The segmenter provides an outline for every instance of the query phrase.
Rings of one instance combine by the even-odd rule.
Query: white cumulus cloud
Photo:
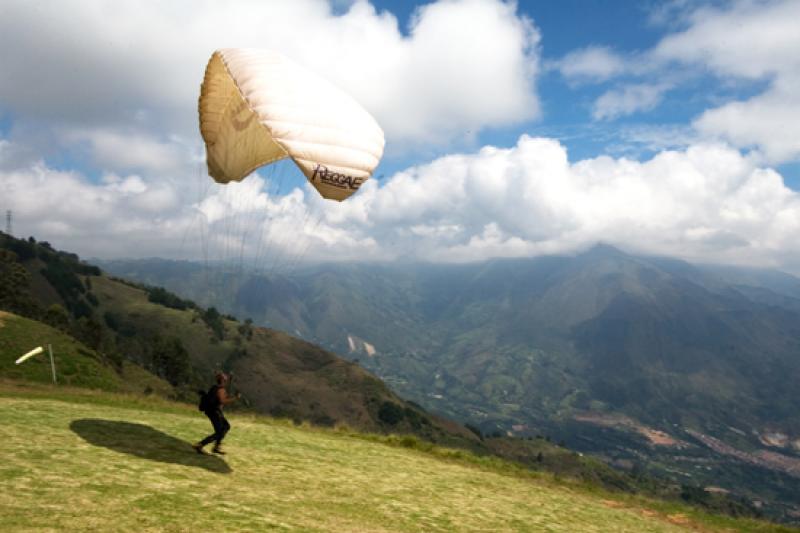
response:
[[[7,171],[0,173],[0,194],[13,200],[22,215],[15,224],[23,235],[31,234],[83,255],[107,257],[142,256],[231,259],[242,257],[260,264],[285,265],[305,260],[387,260],[401,257],[440,261],[470,261],[493,257],[567,253],[601,240],[633,251],[669,255],[694,260],[780,267],[794,272],[800,271],[800,194],[786,187],[780,175],[725,144],[699,144],[680,150],[663,151],[645,162],[605,156],[572,162],[558,140],[522,136],[513,148],[486,147],[474,153],[453,154],[400,172],[381,183],[371,179],[358,193],[343,203],[325,202],[309,187],[274,196],[266,177],[255,175],[237,184],[210,187],[199,198],[165,182],[154,182],[135,175],[108,176],[98,185],[75,173],[60,172],[40,164],[32,169]]]
[[[729,2],[709,3],[674,2],[654,8],[651,21],[669,30],[654,47],[644,50],[617,52],[606,46],[595,45],[573,51],[553,63],[569,83],[610,84],[609,88],[595,100],[591,113],[594,120],[609,120],[654,109],[664,101],[667,92],[701,81],[704,91],[693,96],[706,99],[711,107],[699,113],[690,123],[696,134],[708,140],[724,141],[740,149],[751,151],[765,163],[775,165],[800,159],[800,52],[800,33],[797,22],[800,18],[800,3],[795,0],[733,0]],[[733,97],[732,92],[751,95]]]
[[[0,78],[0,101],[19,122],[31,118],[81,129],[102,128],[103,138],[92,135],[98,158],[120,153],[117,140],[107,131],[125,129],[130,137],[137,129],[197,139],[196,102],[206,63],[213,50],[224,47],[252,47],[278,50],[331,80],[364,104],[385,128],[388,140],[396,146],[446,142],[485,128],[517,123],[538,116],[539,106],[535,88],[539,57],[539,34],[532,22],[517,13],[515,4],[494,0],[443,0],[417,8],[407,36],[400,32],[397,19],[389,12],[379,12],[365,0],[355,1],[338,14],[324,0],[241,1],[229,3],[182,0],[165,4],[125,0],[69,1],[58,2],[9,0],[0,5],[0,51],[4,73]],[[134,144],[131,158],[144,159]]]
[[[630,60],[614,52],[611,48],[603,46],[590,46],[569,53],[553,64],[565,78],[573,82],[589,81],[600,82],[621,75],[630,69]]]
[[[797,89],[800,78],[800,34],[797,27],[800,16],[800,2],[792,0],[772,1],[743,0],[719,7],[705,7],[697,9],[690,15],[688,28],[665,37],[652,52],[654,59],[702,66],[724,79],[761,80],[767,82],[766,90],[750,98],[726,103],[703,113],[693,124],[704,134],[723,139],[741,148],[756,147],[768,162],[777,163],[794,160],[800,157],[800,93]]]
[[[473,153],[451,154],[368,183],[344,203],[323,202],[311,188],[291,188],[281,194],[267,168],[237,184],[218,186],[205,176],[195,110],[205,63],[214,48],[234,46],[273,48],[316,71],[357,97],[384,125],[390,150],[455,142],[485,129],[517,124],[540,116],[535,86],[540,70],[540,33],[531,20],[519,14],[516,3],[497,0],[441,0],[419,6],[404,34],[393,15],[362,0],[332,4],[319,0],[221,3],[183,0],[164,5],[117,0],[47,2],[10,0],[0,3],[0,107],[14,120],[5,139],[0,139],[0,208],[13,208],[18,235],[34,235],[85,256],[229,259],[240,256],[276,266],[307,260],[416,258],[437,261],[468,261],[494,257],[569,252],[601,240],[640,252],[668,254],[694,260],[775,266],[800,273],[800,198],[769,165],[800,158],[799,53],[798,2],[744,1],[692,10],[678,29],[651,50],[625,57],[607,47],[593,46],[569,54],[556,65],[569,81],[618,82],[597,100],[592,111],[595,120],[607,120],[653,109],[683,78],[662,76],[671,64],[713,74],[726,82],[762,83],[765,89],[752,97],[718,103],[694,119],[692,132],[678,126],[637,131],[658,154],[645,160],[603,156],[573,162],[558,140],[523,135],[512,148],[485,147]]]
[[[131,171],[139,171],[154,175],[178,175],[184,172],[186,166],[192,159],[193,153],[191,148],[177,138],[158,140],[155,136],[137,132],[128,132],[106,128],[72,128],[61,132],[60,137],[68,146],[84,145],[95,166],[103,170],[120,172]]]
[[[669,84],[635,84],[625,85],[620,88],[607,91],[596,100],[593,106],[592,113],[593,118],[597,120],[612,119],[642,111],[647,111],[653,109],[662,101],[664,93],[670,88]]]
[[[771,169],[760,168],[733,148],[718,144],[700,144],[681,151],[666,151],[644,162],[604,156],[571,163],[564,148],[555,140],[523,136],[513,149],[486,148],[475,154],[452,155],[398,174],[381,187],[372,187],[352,199],[352,217],[336,221],[340,226],[352,221],[357,232],[378,236],[378,242],[396,242],[395,250],[385,249],[381,251],[426,259],[464,261],[496,256],[521,256],[570,251],[600,240],[644,252],[679,256],[687,259],[781,266],[797,269],[800,252],[793,235],[800,230],[800,195],[784,186],[781,176]]]

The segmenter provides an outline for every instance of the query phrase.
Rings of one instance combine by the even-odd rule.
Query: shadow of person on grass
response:
[[[105,447],[115,451],[155,461],[202,468],[219,473],[231,473],[231,468],[218,456],[199,455],[193,450],[190,443],[164,433],[147,425],[122,421],[95,419],[79,419],[71,422],[70,429],[92,445]]]

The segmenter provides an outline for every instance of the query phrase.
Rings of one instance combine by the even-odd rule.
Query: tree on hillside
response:
[[[195,308],[196,304],[190,300],[184,300],[172,293],[160,287],[147,287],[148,297],[148,301],[166,306],[174,309],[183,310],[190,308]]]
[[[19,263],[17,255],[13,251],[0,249],[0,308],[27,316],[35,317],[38,313],[38,306],[32,298],[30,292],[31,277],[25,268]]]
[[[14,239],[7,243],[8,249],[15,253],[19,261],[25,261],[36,257],[36,245],[28,241]]]
[[[173,385],[180,385],[188,383],[191,377],[191,368],[189,355],[179,338],[174,337],[170,338],[163,338],[157,336],[152,343],[151,360],[153,368],[157,375],[165,379]]]
[[[105,327],[98,321],[91,317],[81,317],[73,323],[71,330],[73,336],[91,348],[98,351],[100,350],[103,344],[105,333]]]
[[[225,329],[222,317],[215,307],[209,307],[206,311],[201,313],[201,318],[212,331],[216,340],[223,340],[224,338]]]
[[[47,308],[43,316],[43,320],[48,324],[64,331],[69,327],[70,318],[66,310],[60,304],[53,304]]]
[[[404,419],[404,412],[402,406],[390,401],[384,401],[381,405],[378,412],[379,419],[383,422],[390,425],[395,425]]]
[[[83,300],[82,295],[87,291],[82,281],[75,272],[74,265],[62,260],[58,254],[51,254],[46,256],[46,266],[41,271],[42,274],[58,293],[65,303],[67,308],[75,318],[88,317],[92,315],[92,308]]]
[[[237,329],[240,335],[248,340],[252,339],[253,332],[252,319],[247,318],[244,323],[239,325]]]

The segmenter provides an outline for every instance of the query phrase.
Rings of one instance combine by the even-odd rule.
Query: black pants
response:
[[[221,410],[217,409],[212,411],[206,412],[206,416],[210,419],[214,429],[214,433],[203,439],[200,444],[204,446],[212,442],[216,442],[215,446],[219,446],[230,428],[230,425]]]

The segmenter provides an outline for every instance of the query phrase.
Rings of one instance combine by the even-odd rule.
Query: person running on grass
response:
[[[213,452],[219,454],[225,454],[221,447],[222,440],[231,428],[223,413],[223,407],[234,402],[242,396],[238,394],[234,397],[227,395],[226,387],[229,382],[229,376],[223,372],[219,371],[215,374],[216,384],[208,391],[203,410],[211,422],[214,430],[214,432],[199,442],[191,446],[199,453],[202,454],[207,453],[202,449],[208,444],[214,442]]]

